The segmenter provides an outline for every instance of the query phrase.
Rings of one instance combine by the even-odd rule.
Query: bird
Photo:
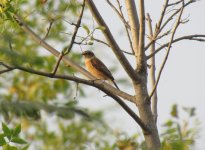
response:
[[[84,60],[85,64],[85,65],[87,69],[92,75],[98,79],[102,80],[106,80],[114,84],[117,89],[119,89],[119,88],[116,83],[114,78],[109,70],[101,60],[97,58],[93,52],[89,50],[87,50],[82,53],[83,57],[84,55],[85,61]]]

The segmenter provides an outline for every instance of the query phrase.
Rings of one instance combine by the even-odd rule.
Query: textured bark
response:
[[[158,133],[157,127],[153,118],[152,112],[151,109],[151,103],[147,99],[149,96],[147,91],[146,82],[141,82],[143,83],[134,85],[135,89],[136,94],[137,92],[136,98],[136,102],[138,109],[140,117],[143,121],[146,126],[148,127],[151,132],[148,133],[144,131],[143,132],[145,140],[146,143],[149,150],[156,150],[160,149],[160,141]]]
[[[137,105],[140,117],[144,123],[149,129],[150,133],[143,130],[145,141],[149,150],[156,150],[160,149],[160,141],[157,128],[154,120],[153,117],[151,109],[151,104],[149,98],[148,100],[149,96],[147,89],[147,66],[145,53],[144,49],[144,45],[145,39],[144,41],[145,35],[145,17],[144,0],[139,0],[139,15],[137,13],[135,2],[134,0],[127,0],[126,3],[127,12],[128,12],[129,23],[131,30],[133,46],[136,58],[137,65],[136,72],[140,77],[140,82],[137,82],[133,81],[133,83],[136,95],[136,105]],[[138,15],[139,17],[139,22],[138,19]]]

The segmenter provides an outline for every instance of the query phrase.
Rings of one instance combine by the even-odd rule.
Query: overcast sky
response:
[[[203,149],[205,146],[205,107],[205,70],[205,43],[186,41],[173,45],[169,58],[162,75],[158,88],[158,99],[159,97],[158,108],[159,113],[158,122],[159,128],[168,118],[170,110],[172,104],[176,103],[180,106],[193,106],[197,109],[196,113],[202,123],[201,126],[200,139],[196,142],[197,149]],[[135,123],[114,101],[109,98],[103,98],[103,93],[95,89],[90,88],[88,95],[93,98],[88,100],[80,100],[82,106],[86,106],[95,110],[106,110],[106,117],[108,121],[112,121],[113,125],[113,128],[118,128],[130,133],[140,132],[139,127]],[[186,24],[179,27],[179,31],[177,35],[178,36],[190,34],[205,34],[205,21],[204,17],[205,11],[205,1],[200,1],[193,4],[185,11],[183,18],[189,17],[190,21]],[[94,0],[103,17],[111,29],[112,33],[116,37],[119,44],[122,49],[126,49],[129,46],[126,40],[126,34],[121,33],[123,27],[114,12],[109,7],[104,0]],[[113,67],[117,61],[108,48],[99,44],[94,50],[97,56],[109,63],[105,64],[109,67]],[[153,23],[159,18],[160,13],[164,0],[154,0],[156,1],[146,0],[146,14],[148,11],[151,15]],[[121,66],[114,76],[117,79],[127,75],[121,71]],[[157,56],[157,67],[159,67],[164,56],[163,52]],[[132,92],[133,90],[128,87],[120,87]],[[109,59],[105,56],[110,56],[112,60]],[[131,104],[132,109],[134,108]]]

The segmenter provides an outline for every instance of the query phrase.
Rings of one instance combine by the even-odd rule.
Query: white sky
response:
[[[168,119],[170,110],[172,104],[176,103],[180,106],[193,106],[197,109],[196,113],[202,123],[200,133],[201,138],[197,140],[197,150],[203,149],[205,146],[205,125],[205,116],[204,118],[205,110],[204,106],[205,94],[205,61],[204,57],[205,53],[205,43],[186,41],[173,45],[168,61],[162,74],[162,77],[159,83],[158,90],[158,99],[159,97],[158,108],[159,113],[158,124],[159,127]],[[81,105],[86,106],[95,110],[105,110],[106,119],[112,122],[112,127],[122,129],[130,134],[140,132],[139,128],[131,118],[112,100],[108,98],[103,98],[103,93],[93,88],[89,88],[89,100],[80,100]],[[191,34],[205,34],[205,22],[204,18],[205,10],[205,1],[199,1],[189,6],[185,13],[184,18],[188,16],[190,21],[186,24],[180,27],[177,36]],[[103,17],[111,29],[114,36],[117,37],[117,41],[122,49],[126,49],[129,45],[126,41],[126,34],[120,35],[120,32],[123,26],[121,26],[115,13],[109,7],[104,0],[94,0]],[[151,15],[153,23],[159,18],[160,13],[164,0],[156,0],[154,1],[146,0],[146,14],[148,11]],[[109,67],[114,66],[113,62],[117,62],[113,54],[113,60],[107,60],[106,56],[112,55],[108,48],[101,45],[95,49],[96,55],[103,60],[110,63],[105,65]],[[122,71],[120,66],[119,69],[114,75],[117,80],[125,75]],[[164,53],[160,53],[157,58],[158,69],[164,55]],[[133,90],[128,87],[121,87],[128,91]],[[135,107],[131,106],[134,110]]]

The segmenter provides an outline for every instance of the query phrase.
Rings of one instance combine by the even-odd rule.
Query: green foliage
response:
[[[48,113],[52,114],[56,114],[59,117],[66,119],[72,119],[76,116],[74,115],[77,114],[87,119],[93,118],[91,117],[93,116],[89,116],[87,112],[81,108],[79,108],[75,105],[78,104],[74,102],[70,102],[63,106],[53,105],[49,105],[45,103],[35,102],[17,102],[4,101],[0,102],[0,113],[4,116],[5,120],[11,120],[14,115],[17,117],[22,117],[22,116],[27,118],[40,119],[41,115],[40,111],[43,110]],[[17,132],[19,130],[15,130],[16,133]]]
[[[185,114],[184,114],[187,118],[185,119],[181,117],[180,118],[178,107],[178,105],[174,104],[170,113],[171,116],[169,120],[168,119],[164,125],[164,131],[161,135],[162,143],[162,149],[165,150],[174,150],[172,149],[186,150],[190,149],[190,146],[194,145],[195,140],[198,134],[200,124],[195,115],[195,108],[193,107],[190,108],[186,107],[181,110],[183,110]]]
[[[19,134],[20,134],[21,130],[21,126],[20,124],[13,128],[9,128],[5,123],[2,123],[2,131],[4,132],[0,133],[0,146],[4,147],[3,148],[3,150],[15,150],[19,149],[26,150],[28,147],[28,145],[25,146],[26,143],[27,145],[27,142],[23,139],[21,138]],[[19,145],[23,145],[24,146],[19,146]]]

